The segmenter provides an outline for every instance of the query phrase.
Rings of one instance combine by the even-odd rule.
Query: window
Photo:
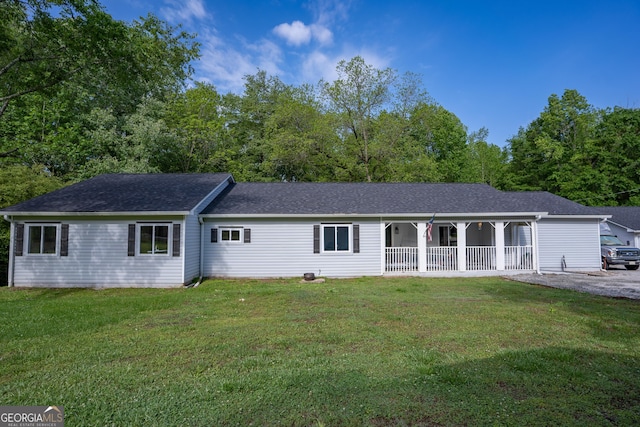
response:
[[[251,243],[251,229],[247,228],[239,227],[223,227],[219,228],[211,228],[211,243],[223,242],[236,243]]]
[[[457,228],[453,226],[439,226],[439,246],[457,246]]]
[[[322,225],[323,247],[323,252],[334,252],[339,251],[346,252],[350,251],[350,225]]]
[[[181,250],[181,224],[177,223],[170,224],[170,223],[153,224],[149,223],[128,224],[128,232],[127,255],[132,257],[138,254],[143,255],[163,255],[180,256]]]
[[[140,254],[168,254],[169,250],[169,225],[148,225],[140,225],[140,241],[139,250]]]
[[[241,238],[240,239],[241,231],[240,229],[222,229],[220,230],[221,234],[221,241],[240,242]]]
[[[29,225],[28,228],[29,232],[28,243],[28,254],[56,254],[58,227],[57,225]]]

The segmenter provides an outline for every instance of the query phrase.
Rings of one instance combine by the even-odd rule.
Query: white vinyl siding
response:
[[[228,277],[252,277],[256,278],[277,277],[300,277],[308,271],[324,277],[354,277],[381,274],[380,242],[382,238],[380,231],[380,222],[376,220],[335,221],[335,223],[359,224],[359,252],[338,254],[334,253],[314,253],[314,226],[329,222],[320,217],[316,220],[229,220],[207,219],[205,226],[205,236],[210,236],[212,228],[222,229],[230,227],[241,227],[251,230],[251,243],[245,244],[220,241],[213,243],[207,237],[204,256],[205,276]]]
[[[567,271],[596,271],[600,269],[600,247],[598,234],[599,224],[598,219],[586,220],[573,219],[569,220],[555,219],[543,219],[538,222],[539,263],[541,272],[555,272],[562,271],[563,266],[562,261],[564,259]]]
[[[636,245],[634,233],[627,232],[627,229],[611,223],[608,223],[612,234],[618,237],[625,245],[632,246]]]
[[[167,287],[180,286],[184,283],[182,271],[182,256],[128,256],[127,249],[129,225],[136,220],[77,220],[69,223],[68,256],[48,256],[44,257],[22,256],[15,257],[14,278],[14,286],[45,287]]]
[[[186,218],[184,229],[182,235],[184,251],[180,252],[184,255],[185,262],[183,283],[188,283],[199,276],[200,272],[200,224],[196,215],[191,215]]]
[[[201,258],[201,226],[199,222],[198,214],[228,187],[230,181],[225,179],[220,185],[198,204],[186,218],[184,222],[184,228],[181,239],[183,247],[181,251],[183,255],[184,259],[183,283],[187,284],[198,278],[201,272],[200,264]]]

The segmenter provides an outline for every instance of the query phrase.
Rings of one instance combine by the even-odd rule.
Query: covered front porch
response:
[[[384,254],[384,274],[409,273],[451,272],[534,271],[538,268],[534,248],[535,220],[523,221],[477,219],[461,221],[434,221],[430,227],[429,221],[412,222],[396,221],[383,223],[385,239]]]

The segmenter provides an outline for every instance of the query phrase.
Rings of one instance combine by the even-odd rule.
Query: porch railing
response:
[[[418,247],[386,247],[386,263],[385,267],[387,272],[418,272]]]
[[[533,270],[534,267],[533,262],[533,246],[529,245],[530,246],[505,246],[505,270]]]
[[[385,272],[419,272],[418,261],[418,247],[387,247],[385,255]],[[458,247],[427,247],[426,252],[426,271],[458,271]],[[474,246],[466,248],[466,270],[471,271],[488,271],[497,269],[495,246]],[[505,270],[534,270],[533,246],[505,246]]]
[[[457,247],[428,247],[426,253],[426,267],[427,271],[453,271],[457,270]]]
[[[496,270],[496,246],[470,246],[466,248],[466,254],[467,270],[473,271],[482,270]]]

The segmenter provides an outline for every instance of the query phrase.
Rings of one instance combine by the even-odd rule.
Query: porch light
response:
[[[399,230],[398,225],[397,227],[396,225],[394,230],[395,234],[399,234]]]
[[[483,224],[482,222],[478,222],[477,227],[478,225],[478,230],[482,230],[482,226]]]

